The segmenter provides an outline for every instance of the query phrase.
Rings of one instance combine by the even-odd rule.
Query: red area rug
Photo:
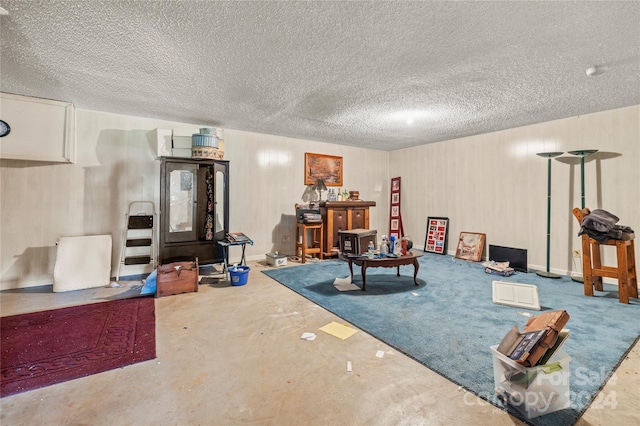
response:
[[[155,301],[153,297],[144,297],[118,300],[0,318],[1,355],[0,360],[1,375],[0,386],[0,396],[3,397],[75,379],[155,358]]]

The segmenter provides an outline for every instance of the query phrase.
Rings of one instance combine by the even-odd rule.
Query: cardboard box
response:
[[[198,282],[199,280],[198,265],[197,257],[195,261],[177,262],[159,266],[157,272],[156,297],[160,297],[198,291]]]
[[[191,150],[192,144],[192,135],[199,133],[199,129],[196,127],[186,127],[184,128],[174,128],[173,131],[172,144],[172,148],[177,149],[187,149]]]
[[[374,247],[377,251],[377,230],[361,229],[351,229],[353,230],[339,231],[339,248],[342,257],[346,257],[349,255],[367,254],[369,242],[373,242]]]
[[[570,407],[570,357],[561,349],[557,350],[547,364],[528,368],[512,360],[498,351],[497,346],[491,346],[493,357],[494,383],[497,395],[505,404],[513,408],[529,419]]]
[[[186,149],[184,148],[173,148],[172,151],[172,156],[175,157],[187,158],[191,158],[192,152],[191,148]]]
[[[267,253],[266,256],[266,264],[270,266],[283,266],[287,265],[287,256],[282,254],[274,253]]]
[[[172,155],[172,129],[162,129],[158,128],[154,130],[153,139],[153,145],[154,153],[157,159],[161,157],[168,156]]]

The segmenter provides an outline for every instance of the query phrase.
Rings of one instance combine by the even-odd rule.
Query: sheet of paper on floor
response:
[[[340,291],[344,291],[361,290],[361,288],[351,282],[351,277],[348,277],[344,278],[336,278],[334,282],[334,287]]]
[[[378,350],[376,354],[376,357],[381,358],[383,358],[385,354],[385,351],[379,350]]]
[[[336,322],[332,322],[320,328],[320,330],[328,334],[330,334],[343,340],[347,339],[357,332],[357,330],[353,328],[347,326]]]

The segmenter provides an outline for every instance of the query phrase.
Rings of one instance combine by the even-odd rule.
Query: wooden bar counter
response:
[[[320,201],[320,211],[324,225],[324,236],[323,253],[325,257],[338,256],[339,243],[338,232],[341,231],[355,229],[369,229],[369,208],[373,207],[377,204],[372,201]]]

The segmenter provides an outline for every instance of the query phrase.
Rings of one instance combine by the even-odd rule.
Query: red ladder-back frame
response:
[[[389,233],[389,237],[394,236],[396,240],[400,240],[404,235],[401,213],[400,209],[401,201],[401,177],[391,178],[390,205],[390,212]]]

